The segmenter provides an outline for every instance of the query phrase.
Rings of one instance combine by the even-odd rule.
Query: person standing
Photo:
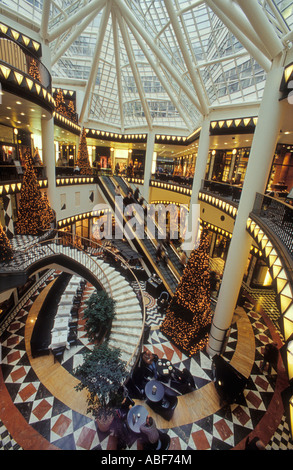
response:
[[[138,201],[139,195],[139,188],[136,188],[135,192],[134,193],[134,198],[137,202]]]
[[[160,242],[157,247],[156,252],[156,263],[158,263],[161,259],[162,258],[163,246],[162,242]]]
[[[151,449],[155,450],[157,447],[159,440],[159,432],[156,426],[156,424],[153,418],[149,415],[148,415],[146,419],[146,422],[140,426],[140,430],[147,442],[146,443],[148,449],[151,450]]]
[[[268,364],[268,369],[267,371],[270,376],[271,374],[272,365],[275,369],[277,369],[278,355],[278,351],[277,344],[273,342],[274,343],[268,343],[265,347],[264,353],[263,356],[263,361],[260,368],[263,371]]]

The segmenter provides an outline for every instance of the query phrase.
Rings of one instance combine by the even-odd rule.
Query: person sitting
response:
[[[120,403],[116,411],[117,416],[118,416],[122,419],[126,419],[128,413],[130,408],[135,405],[135,403],[130,397],[127,389],[125,386],[121,386],[118,391],[117,394],[120,398]]]
[[[157,370],[156,366],[157,356],[147,351],[144,351],[142,354],[141,358],[142,360],[142,365],[143,365],[149,370],[156,379],[158,376]]]
[[[183,394],[188,393],[196,389],[196,385],[195,384],[194,379],[191,373],[188,369],[184,368],[181,372],[179,369],[175,369],[172,374],[173,378],[173,380],[171,380],[171,385]]]
[[[140,426],[140,431],[142,434],[144,438],[144,449],[147,450],[154,450],[157,448],[158,444],[160,438],[158,428],[157,430],[156,424],[153,418],[149,415],[148,415],[146,419],[146,422]]]

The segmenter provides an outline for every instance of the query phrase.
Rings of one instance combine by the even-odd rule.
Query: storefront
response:
[[[271,170],[269,179],[268,184],[268,190],[273,192],[272,196],[273,195],[278,196],[285,196],[292,190],[293,186],[293,144],[291,145],[278,145]]]
[[[241,149],[215,150],[210,151],[207,167],[206,175],[206,179],[224,183],[243,184],[249,157],[250,148],[239,148]]]

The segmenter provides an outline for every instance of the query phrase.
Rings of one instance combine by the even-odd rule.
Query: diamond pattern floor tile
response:
[[[2,371],[6,386],[15,405],[31,426],[50,442],[61,449],[68,450],[76,449],[81,450],[111,449],[115,444],[114,436],[110,433],[99,433],[95,422],[70,409],[53,396],[38,380],[27,359],[23,337],[26,318],[32,303],[28,301],[26,305],[1,337],[2,351]],[[256,359],[247,388],[244,393],[243,402],[221,408],[219,412],[195,423],[185,425],[168,430],[171,440],[171,448],[177,450],[216,449],[231,449],[244,439],[255,427],[265,415],[273,396],[275,383],[274,370],[271,377],[260,370],[262,351],[266,343],[272,340],[269,329],[263,321],[261,314],[253,309],[252,303],[246,309],[256,336]],[[147,323],[152,329],[145,347],[161,357],[166,357],[178,368],[188,367],[192,374],[198,389],[212,380],[211,360],[203,350],[191,359],[187,357],[167,340],[156,327],[160,324],[162,317],[157,311],[155,299],[151,298],[146,294]],[[80,321],[78,345],[66,351],[62,365],[70,372],[82,361],[82,352],[89,346]],[[270,449],[292,449],[293,447],[288,425],[284,418],[266,447]],[[18,449],[19,447],[0,420],[0,449]],[[237,328],[232,327],[226,351],[226,360],[231,359],[237,343]],[[136,450],[139,446],[135,440],[130,450]],[[145,289],[145,283],[141,281],[141,287]]]

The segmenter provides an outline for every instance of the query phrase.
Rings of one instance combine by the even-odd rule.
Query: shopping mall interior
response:
[[[293,450],[293,75],[293,2],[288,0],[0,0],[0,450],[70,450],[192,452],[196,450]]]

